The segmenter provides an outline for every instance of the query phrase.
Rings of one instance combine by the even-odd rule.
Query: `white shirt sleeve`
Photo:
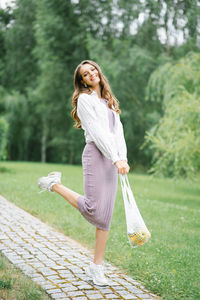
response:
[[[94,106],[96,102],[91,102],[93,101],[91,96],[86,94],[81,94],[78,99],[77,109],[77,113],[79,118],[81,122],[82,128],[88,132],[98,149],[102,152],[105,157],[111,160],[113,164],[117,161],[120,160],[117,149],[115,141],[113,136],[109,131],[105,131],[100,124],[100,123],[97,117]]]
[[[118,149],[118,155],[119,153],[120,160],[124,160],[128,161],[127,158],[127,148],[125,140],[124,135],[123,127],[119,116],[119,120],[117,128],[117,135],[116,139],[117,137]]]

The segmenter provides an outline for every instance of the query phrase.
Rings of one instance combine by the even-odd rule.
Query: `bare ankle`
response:
[[[56,183],[52,186],[52,190],[55,192],[58,190],[61,185],[62,184]]]
[[[102,260],[100,259],[94,259],[93,263],[96,265],[102,265]]]

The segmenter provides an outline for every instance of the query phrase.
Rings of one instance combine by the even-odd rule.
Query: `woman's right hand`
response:
[[[118,171],[118,173],[123,175],[128,173],[130,169],[130,167],[126,161],[124,160],[119,160],[121,161],[117,161],[113,164],[117,167]]]

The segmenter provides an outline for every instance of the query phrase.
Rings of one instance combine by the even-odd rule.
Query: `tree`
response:
[[[18,92],[13,92],[4,96],[5,107],[6,111],[5,118],[9,125],[9,129],[7,135],[8,143],[8,158],[14,160],[29,160],[31,155],[31,151],[29,149],[29,143],[33,132],[32,121],[32,117],[30,113],[30,106],[27,98],[23,95]]]
[[[183,44],[189,43],[190,47],[190,50],[194,50],[198,47],[199,49],[199,21],[200,9],[199,0],[192,1],[188,0],[183,1],[179,0],[174,1],[168,0],[159,1],[151,0],[146,1],[142,0],[134,1],[117,0],[118,6],[121,11],[121,15],[120,19],[123,20],[124,30],[128,36],[133,35],[133,42],[140,46],[152,51],[158,55],[164,50],[168,55],[178,55],[176,51],[180,43],[180,36]]]
[[[16,0],[16,9],[0,11],[0,84],[6,88],[7,98],[12,99],[13,103],[8,101],[12,111],[20,112],[17,106],[22,106],[22,112],[27,111],[28,127],[26,138],[26,147],[21,147],[25,143],[21,134],[17,135],[21,150],[15,148],[15,127],[19,132],[24,133],[23,122],[5,109],[4,103],[0,102],[0,114],[12,115],[14,119],[9,118],[10,126],[9,133],[14,138],[9,140],[9,149],[8,158],[13,159],[26,159],[47,161],[77,163],[81,163],[81,153],[84,143],[83,132],[72,128],[73,121],[70,114],[71,110],[71,98],[73,90],[73,77],[74,69],[81,60],[91,58],[98,62],[107,76],[122,108],[121,118],[124,125],[128,149],[129,162],[134,162],[146,164],[150,161],[151,151],[140,148],[144,138],[145,131],[158,121],[163,114],[163,108],[160,101],[145,101],[145,91],[150,75],[158,66],[184,55],[191,49],[198,49],[199,33],[198,29],[199,15],[198,0],[192,1],[177,0],[173,2],[168,0],[159,1],[133,0],[129,1],[121,0],[84,0],[78,1]],[[183,45],[179,47],[177,33],[183,34]]]
[[[74,7],[71,1],[67,1],[39,0],[37,3],[35,27],[35,33],[37,45],[34,51],[36,57],[37,57],[40,73],[37,79],[37,88],[33,91],[31,96],[35,104],[35,108],[39,116],[41,139],[41,159],[43,162],[49,159],[46,155],[56,151],[56,157],[57,161],[63,161],[63,151],[71,163],[72,158],[71,151],[76,151],[75,144],[73,150],[72,138],[70,143],[65,141],[70,140],[69,135],[69,131],[72,126],[72,121],[70,113],[72,108],[71,105],[71,98],[73,90],[73,74],[75,66],[83,59],[87,58],[87,53],[84,42],[84,33],[82,33],[82,28],[78,18],[74,15]],[[51,156],[51,160],[55,160],[55,153]]]
[[[2,84],[10,91],[13,89],[25,94],[27,87],[31,86],[35,87],[35,81],[37,74],[37,66],[36,59],[33,54],[33,50],[35,46],[35,41],[33,28],[33,24],[35,17],[35,1],[31,0],[16,0],[16,7],[12,13],[13,21],[9,23],[9,26],[7,26],[5,36],[5,66],[3,80]]]
[[[11,10],[8,6],[5,10],[0,8],[0,85],[4,84],[3,83],[4,74],[5,70],[5,65],[6,47],[5,40],[7,28],[9,24],[13,21],[13,15]]]
[[[177,176],[193,177],[200,169],[200,112],[200,75],[199,71],[200,57],[199,53],[190,53],[175,64],[169,63],[159,68],[151,75],[147,92],[148,98],[162,102],[164,113],[163,117],[159,120],[158,124],[149,131],[146,136],[146,142],[153,151],[153,166],[150,171],[156,174],[167,176]]]

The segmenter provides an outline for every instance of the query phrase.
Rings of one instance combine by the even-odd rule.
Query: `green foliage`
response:
[[[70,114],[71,110],[71,96],[73,92],[73,75],[75,67],[82,59],[92,59],[98,62],[109,79],[114,93],[120,102],[122,112],[121,117],[124,127],[125,135],[128,147],[128,157],[130,163],[148,165],[152,156],[151,148],[142,148],[145,132],[158,122],[163,114],[164,109],[163,102],[165,81],[168,80],[171,62],[184,55],[192,49],[199,51],[199,38],[198,25],[199,11],[198,0],[156,1],[139,1],[111,0],[107,1],[87,0],[76,1],[50,0],[16,0],[16,8],[0,9],[0,85],[4,86],[6,94],[17,98],[12,101],[16,109],[16,103],[22,106],[22,112],[16,110],[19,115],[25,117],[25,110],[28,115],[24,122],[9,111],[2,98],[0,102],[0,115],[9,115],[10,133],[8,152],[8,159],[23,159],[59,162],[81,163],[81,155],[84,143],[83,132],[75,130],[72,126],[73,122]],[[145,92],[151,73],[161,65],[160,74],[163,81],[158,81],[153,75],[147,93],[151,101],[145,101]],[[180,46],[177,31],[182,34],[183,40]]]
[[[75,162],[74,155],[70,154],[73,152],[76,153],[77,149],[70,141],[74,140],[73,136],[75,133],[70,131],[73,122],[70,113],[72,108],[70,103],[73,89],[73,74],[75,66],[74,62],[79,63],[81,59],[84,59],[87,52],[83,43],[84,35],[81,31],[80,25],[76,20],[71,31],[71,20],[74,16],[73,5],[70,1],[66,2],[60,2],[59,5],[52,0],[48,1],[44,0],[40,0],[37,3],[36,13],[35,32],[37,43],[33,53],[37,56],[40,73],[37,80],[37,87],[34,91],[30,91],[30,96],[33,100],[38,117],[41,125],[39,129],[40,133],[41,155],[42,162],[48,160],[66,162],[66,161]]]
[[[165,65],[154,72],[151,77],[149,83],[147,96],[151,99],[155,99],[162,102],[164,112],[164,116],[159,120],[158,124],[149,131],[146,136],[146,142],[154,152],[153,157],[153,166],[150,171],[160,175],[169,176],[180,176],[193,177],[200,169],[200,87],[200,77],[199,73],[200,55],[195,53],[190,53],[184,58],[180,60],[175,64],[169,64]]]
[[[7,94],[5,97],[5,107],[7,112],[6,115],[6,119],[9,125],[8,138],[8,146],[9,154],[13,159],[28,160],[29,156],[28,150],[29,144],[33,129],[31,125],[32,121],[32,117],[30,111],[30,106],[27,98],[23,95],[16,91],[11,94]]]
[[[6,49],[5,42],[6,30],[6,26],[8,25],[12,18],[8,8],[6,9],[5,10],[0,8],[0,84],[1,86],[4,77],[5,67],[5,59]]]
[[[8,128],[8,124],[5,119],[1,117],[0,120],[0,160],[5,160],[7,155],[7,136]]]
[[[17,90],[21,93],[25,94],[28,86],[35,86],[35,80],[37,72],[37,67],[36,60],[33,54],[33,50],[35,46],[35,39],[34,35],[33,24],[35,17],[35,0],[16,0],[16,9],[13,10],[12,17],[14,21],[6,27],[5,42],[5,67],[3,76],[2,80],[3,84],[9,91],[13,89]]]

